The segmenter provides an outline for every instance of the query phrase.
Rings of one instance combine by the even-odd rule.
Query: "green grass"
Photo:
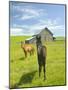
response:
[[[56,41],[52,42],[48,42],[44,43],[43,44],[47,46],[47,53],[46,68],[46,79],[47,80],[43,81],[43,73],[42,71],[41,76],[39,79],[38,72],[38,65],[37,58],[36,49],[36,45],[33,45],[35,49],[35,51],[34,55],[30,56],[29,54],[28,56],[25,60],[24,55],[24,54],[23,50],[22,50],[19,42],[22,41],[23,41],[27,38],[29,37],[24,37],[20,36],[22,37],[10,37],[10,88],[18,88],[31,87],[46,86],[61,85],[65,85],[65,41],[63,40]]]

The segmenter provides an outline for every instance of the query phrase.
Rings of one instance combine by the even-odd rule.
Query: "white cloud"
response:
[[[41,20],[40,18],[39,23],[39,24],[44,25],[42,24],[49,26],[56,25],[61,21],[59,20],[61,19],[57,18],[53,20],[49,19],[47,19]]]
[[[39,17],[40,19],[41,15],[45,15],[46,17],[47,13],[46,10],[42,9],[38,9],[32,6],[27,5],[27,7],[23,2],[21,5],[21,2],[19,6],[19,4],[17,5],[12,5],[13,7],[12,6],[13,10],[14,10],[20,13],[17,14],[12,16],[15,17],[13,18],[20,20],[18,21],[23,20],[27,20],[35,18],[39,19],[37,18]]]
[[[28,35],[34,35],[32,34],[34,33],[29,30],[21,28],[10,28],[10,34],[11,36],[15,36]]]
[[[22,12],[31,14],[32,15],[38,16],[39,15],[39,11],[38,11],[34,9],[21,9]]]
[[[30,19],[36,16],[30,15],[25,15],[21,17],[21,20],[25,20]]]
[[[37,32],[39,30],[39,31],[44,28],[47,27],[48,27],[51,32],[52,32],[54,36],[62,36],[63,35],[64,37],[65,33],[65,25],[59,24],[58,20],[59,21],[57,18],[54,20],[49,19],[47,20],[40,20],[40,22],[36,24],[31,26],[30,29],[34,31],[34,32]],[[37,30],[37,31],[36,31],[36,30]]]
[[[50,29],[57,30],[55,29],[59,30],[57,29],[61,30],[65,29],[64,25],[53,25],[55,26],[50,26]]]
[[[10,28],[10,35],[18,35],[22,33],[22,29],[18,28]]]
[[[42,9],[37,10],[39,9],[26,8],[22,8],[24,9],[20,9],[21,13],[20,19],[24,20],[33,18],[38,17],[39,17],[44,14],[45,11]],[[48,13],[45,13],[45,17],[47,14]]]

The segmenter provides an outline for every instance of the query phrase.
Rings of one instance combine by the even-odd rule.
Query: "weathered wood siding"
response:
[[[51,34],[47,31],[44,30],[40,33],[42,41],[53,41],[53,35]]]

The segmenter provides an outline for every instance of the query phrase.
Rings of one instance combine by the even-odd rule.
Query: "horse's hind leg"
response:
[[[43,67],[44,77],[44,81],[46,79],[45,72],[45,64]]]
[[[31,50],[31,55],[35,54],[34,53],[34,50]]]
[[[39,66],[39,76],[40,78],[42,66],[40,64]]]
[[[34,56],[34,50],[33,48],[32,53]]]

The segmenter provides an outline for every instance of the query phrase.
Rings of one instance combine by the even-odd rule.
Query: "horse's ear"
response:
[[[23,41],[20,42],[23,44]]]

